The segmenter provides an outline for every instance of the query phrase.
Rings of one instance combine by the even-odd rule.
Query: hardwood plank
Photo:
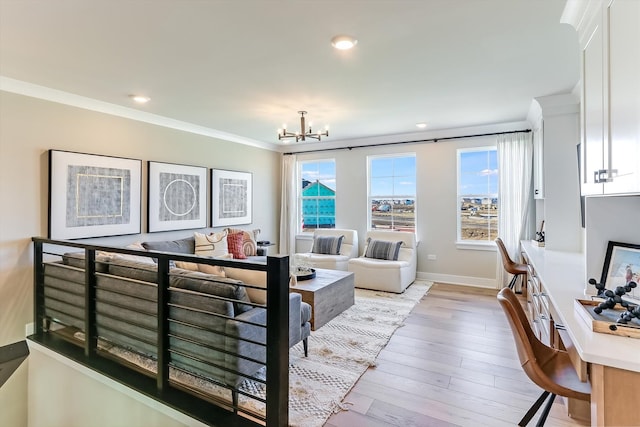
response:
[[[368,369],[344,400],[348,402],[353,401],[349,411],[333,415],[327,422],[326,427],[392,426],[396,425],[447,426],[514,426],[542,392],[539,388],[528,379],[520,366],[509,326],[496,298],[497,291],[484,289],[436,284],[416,307],[379,355],[376,367]],[[547,426],[572,427],[586,424],[567,417],[563,400],[557,397],[547,421]],[[538,415],[529,424],[535,425]]]

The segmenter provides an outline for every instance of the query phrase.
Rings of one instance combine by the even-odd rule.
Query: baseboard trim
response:
[[[443,274],[423,272],[417,272],[417,278],[440,283],[468,286],[491,289],[498,289],[496,279],[482,278],[467,276],[462,276]]]

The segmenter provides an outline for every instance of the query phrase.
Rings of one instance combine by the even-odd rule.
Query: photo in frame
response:
[[[54,150],[49,150],[49,195],[48,206],[49,212],[48,237],[52,239],[73,239],[119,235],[136,234],[141,233],[141,179],[142,161],[140,160]]]
[[[626,299],[630,299],[640,301],[640,245],[610,241],[608,243],[601,279],[601,283],[605,283],[605,289],[614,290],[619,286],[625,286],[629,281],[633,281],[639,285],[623,296]]]
[[[148,161],[148,232],[203,228],[207,227],[207,205],[206,200],[208,187],[207,175],[208,169],[204,167],[191,166]]]
[[[252,222],[252,174],[247,172],[240,172],[224,170],[212,169],[211,178],[212,182],[211,189],[212,219],[212,226],[215,227],[249,224]]]

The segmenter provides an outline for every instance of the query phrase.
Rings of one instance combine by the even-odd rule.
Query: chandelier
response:
[[[308,138],[316,139],[320,141],[322,136],[329,136],[327,127],[323,132],[313,132],[311,123],[309,123],[308,131],[305,131],[305,117],[306,111],[297,111],[301,115],[300,122],[300,132],[288,132],[285,125],[283,125],[283,129],[278,129],[278,136],[279,140],[290,138],[295,138],[296,142],[300,141],[304,141]]]

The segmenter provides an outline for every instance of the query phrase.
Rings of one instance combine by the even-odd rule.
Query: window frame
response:
[[[335,210],[337,190],[337,177],[336,158],[323,158],[321,159],[299,160],[296,163],[297,186],[296,203],[296,215],[297,233],[303,235],[312,235],[315,229],[306,232],[303,227],[304,214],[303,209],[303,203],[305,199],[303,195],[302,181],[303,179],[303,164],[333,163],[333,179],[335,182],[335,192],[333,196],[316,197],[319,199],[334,199],[334,221],[333,228],[336,228],[337,216]]]
[[[462,239],[462,219],[460,206],[462,195],[460,190],[461,178],[461,154],[472,152],[487,152],[491,151],[496,152],[496,162],[497,160],[497,145],[485,145],[485,146],[462,148],[456,149],[456,168],[457,172],[456,179],[456,239],[455,243],[457,249],[464,249],[490,251],[496,251],[494,240],[474,240]],[[500,208],[499,192],[499,188],[496,189],[495,198],[497,199],[498,213]],[[477,196],[489,197],[493,198],[493,194],[484,193]],[[495,168],[500,172],[498,163]],[[498,183],[499,186],[499,178]]]
[[[376,198],[393,199],[412,199],[414,208],[414,223],[413,232],[417,237],[418,217],[418,196],[417,165],[417,154],[414,152],[408,152],[404,153],[380,154],[370,155],[366,156],[367,162],[367,230],[382,230],[378,229],[372,228],[372,199]],[[415,168],[413,172],[413,176],[415,184],[415,193],[411,195],[407,194],[380,195],[372,196],[371,191],[372,170],[371,169],[372,160],[383,158],[408,158],[410,157],[415,160]],[[394,175],[396,174],[390,176],[391,180],[398,175]],[[388,231],[394,231],[393,227]]]

